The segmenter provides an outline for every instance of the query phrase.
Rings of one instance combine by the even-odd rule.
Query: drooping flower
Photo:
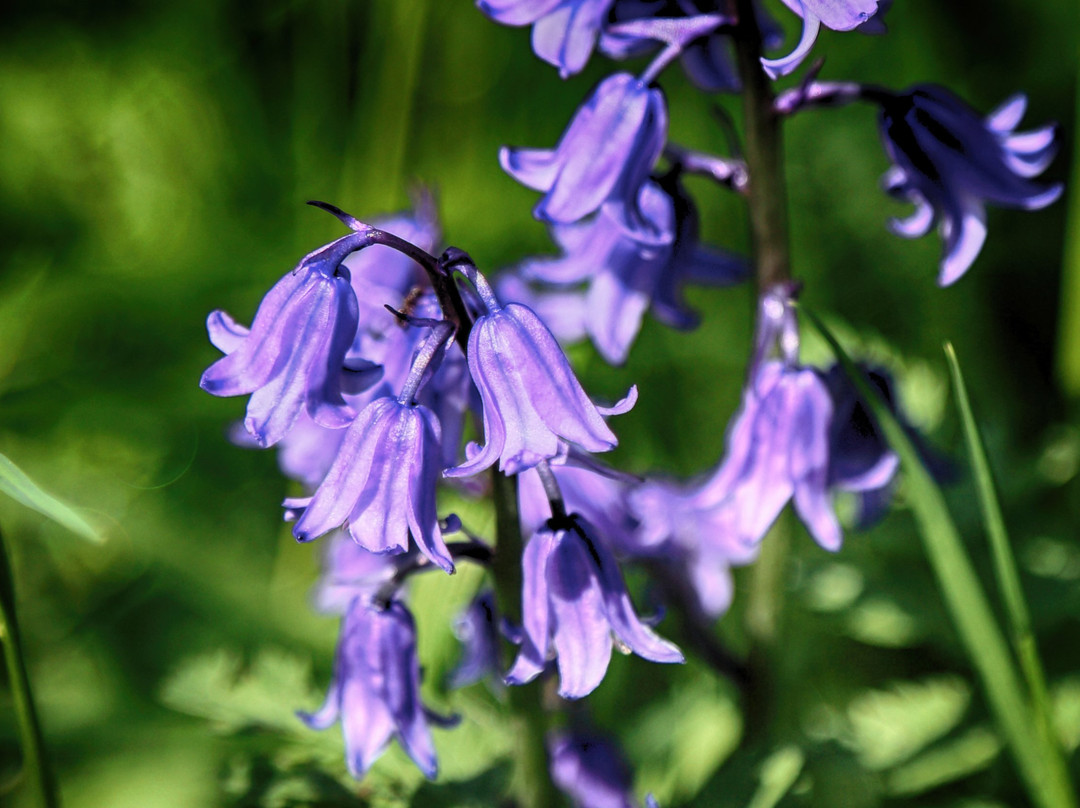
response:
[[[553,335],[530,309],[518,304],[500,305],[485,280],[477,274],[478,288],[489,311],[475,320],[469,337],[468,360],[470,373],[482,399],[485,443],[483,448],[471,452],[466,462],[445,472],[446,476],[467,476],[486,469],[498,460],[500,470],[511,475],[560,453],[560,441],[569,441],[590,452],[610,451],[618,443],[602,416],[627,412],[636,400],[636,388],[632,388],[628,397],[611,408],[597,407],[585,393]]]
[[[830,464],[828,477],[830,486],[851,492],[868,492],[882,489],[891,483],[899,466],[899,458],[890,448],[846,373],[837,363],[824,372],[824,380],[834,402],[834,415],[830,432]],[[875,386],[895,415],[895,405],[890,374],[879,368],[865,369],[868,381]]]
[[[641,55],[656,48],[661,39],[626,24],[641,21],[647,23],[667,21],[675,22],[716,12],[717,3],[704,0],[679,0],[665,3],[657,0],[618,0],[612,9],[611,23],[602,29],[599,44],[600,51],[612,59],[621,60]],[[701,91],[712,93],[740,91],[741,83],[734,63],[730,26],[683,39],[679,59],[686,74]],[[782,33],[772,18],[759,5],[755,5],[764,46],[775,47],[782,43]],[[730,25],[734,20],[724,20]]]
[[[793,367],[780,360],[767,360],[756,369],[744,392],[741,408],[729,429],[725,459],[708,485],[721,508],[722,518],[735,541],[749,548],[759,543],[789,499],[815,540],[827,550],[838,550],[843,537],[832,507],[828,481],[829,459],[829,436],[834,408],[829,392],[816,369]]]
[[[460,688],[496,676],[500,667],[499,640],[499,630],[494,595],[491,590],[483,590],[472,600],[467,608],[454,622],[454,633],[461,642],[463,649],[462,657],[449,676],[448,684],[449,688]]]
[[[569,517],[564,526],[545,526],[530,539],[523,553],[523,640],[519,654],[505,681],[510,684],[522,684],[535,678],[544,668],[550,651],[555,652],[560,678],[559,694],[566,698],[581,698],[596,688],[604,677],[610,660],[613,635],[626,647],[643,658],[658,662],[683,662],[682,652],[642,623],[634,610],[615,559],[603,544],[591,536],[592,530],[581,517]]]
[[[215,396],[251,395],[244,425],[261,446],[270,446],[281,440],[293,425],[303,407],[318,424],[331,428],[343,428],[356,414],[343,398],[341,385],[346,353],[357,331],[358,306],[343,259],[366,244],[364,233],[352,233],[306,256],[292,272],[281,279],[264,298],[257,311],[250,332],[222,311],[211,312],[207,325],[212,343],[227,354],[209,367],[202,376],[199,386]]]
[[[866,93],[881,104],[880,128],[883,144],[894,165],[883,178],[886,192],[917,207],[908,219],[890,221],[892,232],[907,238],[922,237],[937,223],[944,241],[944,252],[940,267],[939,283],[946,287],[963,275],[980,252],[986,235],[984,203],[1033,211],[1053,203],[1062,193],[1062,184],[1042,185],[1029,181],[1046,169],[1056,153],[1056,127],[1052,124],[1028,132],[1015,132],[1026,109],[1026,96],[1015,95],[985,118],[949,91],[937,85],[919,85],[903,93]]]
[[[636,808],[640,805],[633,796],[631,773],[618,748],[609,740],[599,735],[574,732],[561,732],[548,737],[549,766],[553,782],[569,797],[576,808]],[[655,808],[656,802],[649,796],[645,805]]]
[[[436,514],[435,487],[441,465],[440,425],[429,408],[383,396],[370,403],[348,429],[334,462],[315,494],[309,501],[287,501],[285,505],[304,509],[292,531],[299,541],[309,541],[347,522],[347,530],[356,542],[368,550],[378,553],[399,553],[407,551],[410,535],[422,553],[447,572],[453,572],[454,565],[443,541]]]
[[[318,612],[345,615],[355,599],[360,598],[366,602],[374,602],[382,589],[392,583],[401,561],[408,562],[408,556],[394,556],[373,553],[357,544],[344,530],[335,531],[324,541],[320,576],[313,591],[313,605]]]
[[[859,28],[866,33],[881,33],[884,29],[879,19],[875,20],[875,15],[879,14],[879,5],[885,9],[892,4],[876,0],[782,0],[786,5],[803,19],[803,28],[799,43],[791,53],[784,57],[776,59],[762,59],[763,68],[774,79],[787,75],[797,69],[814,45],[821,26],[838,31],[847,31]]]
[[[575,115],[555,149],[503,148],[500,152],[500,164],[516,181],[545,194],[534,209],[534,216],[541,221],[560,224],[572,224],[604,206],[612,218],[644,240],[661,241],[670,237],[639,208],[640,190],[662,152],[667,132],[667,114],[663,93],[627,73],[616,73],[602,81]]]
[[[562,79],[581,71],[590,58],[600,31],[615,0],[477,0],[477,7],[491,19],[504,25],[517,26],[533,25],[532,39],[533,49],[538,57],[559,68]]]
[[[718,492],[709,488],[708,480],[684,485],[666,480],[647,480],[627,493],[627,507],[639,524],[634,536],[641,554],[647,554],[673,569],[693,598],[689,603],[704,617],[714,619],[726,612],[732,601],[734,592],[731,568],[752,563],[758,555],[758,546],[741,543],[730,527],[730,518],[717,498]]]
[[[565,254],[560,258],[534,259],[519,267],[525,277],[560,287],[588,282],[584,303],[578,310],[583,317],[583,327],[602,356],[610,363],[623,364],[639,331],[646,311],[651,310],[663,323],[676,328],[693,328],[698,318],[681,299],[681,287],[688,282],[727,286],[746,278],[747,264],[742,258],[699,244],[697,212],[676,178],[665,178],[663,187],[651,181],[642,186],[639,199],[640,210],[662,231],[673,235],[663,243],[640,240],[602,209],[595,217],[584,222],[552,226],[552,236]]]
[[[334,673],[324,705],[314,714],[299,713],[299,717],[312,729],[327,729],[340,718],[345,742],[347,767],[354,777],[362,778],[392,739],[396,739],[426,777],[433,780],[437,773],[437,759],[428,723],[433,716],[423,707],[420,696],[420,672],[416,648],[416,632],[412,616],[399,600],[391,600],[384,608],[355,597],[344,617],[334,665]]]

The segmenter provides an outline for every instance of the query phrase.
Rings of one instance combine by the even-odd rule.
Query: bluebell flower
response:
[[[602,416],[627,412],[636,400],[636,388],[632,388],[629,397],[611,408],[597,407],[586,395],[553,335],[528,307],[512,303],[501,307],[485,280],[476,275],[488,312],[475,320],[470,334],[467,351],[470,374],[482,398],[485,446],[470,452],[467,462],[444,472],[448,477],[473,475],[496,463],[506,474],[513,474],[559,454],[561,441],[568,441],[590,452],[610,451],[618,442]]]
[[[596,688],[604,678],[610,659],[614,635],[622,645],[643,658],[658,662],[672,663],[684,661],[681,652],[641,622],[634,610],[615,559],[603,544],[591,537],[592,529],[580,517],[570,517],[565,526],[543,528],[530,539],[523,553],[523,640],[519,654],[505,681],[510,684],[522,684],[535,678],[544,668],[551,650],[555,653],[560,677],[559,694],[565,698],[581,698]]]
[[[672,327],[686,329],[696,325],[698,316],[681,300],[681,287],[689,281],[713,285],[729,285],[747,277],[748,265],[742,258],[699,244],[696,210],[677,180],[665,181],[670,191],[651,181],[641,188],[639,205],[645,216],[670,237],[661,243],[640,240],[602,209],[593,219],[574,224],[552,225],[552,236],[565,254],[560,258],[533,259],[520,266],[523,276],[559,287],[589,283],[581,310],[584,317],[582,325],[601,355],[610,363],[623,364],[640,329],[645,312],[651,309],[658,319]]]
[[[650,479],[627,493],[627,506],[638,525],[634,538],[641,555],[647,554],[675,569],[680,580],[684,581],[698,612],[706,618],[715,619],[727,611],[735,594],[731,568],[752,563],[758,556],[758,545],[741,543],[730,526],[731,518],[724,505],[725,494],[705,480],[682,486],[671,481]]]
[[[292,532],[299,541],[308,541],[347,523],[347,530],[356,542],[368,550],[378,553],[402,553],[408,549],[410,535],[423,554],[447,572],[453,572],[454,565],[442,538],[436,513],[435,488],[441,466],[440,424],[428,408],[385,396],[370,403],[348,429],[334,462],[315,494],[309,501],[287,501],[285,505],[304,509]]]
[[[567,457],[564,462],[550,464],[550,469],[560,488],[567,511],[581,515],[594,530],[594,534],[610,549],[622,555],[641,555],[635,537],[637,524],[627,509],[624,498],[627,482],[621,478],[598,472],[594,469],[572,465],[577,459]],[[530,535],[542,529],[551,516],[551,506],[538,473],[533,470],[527,470],[518,476],[519,512],[523,535]]]
[[[401,562],[407,563],[408,557],[373,553],[357,544],[343,529],[334,532],[324,540],[320,574],[313,591],[313,604],[316,610],[322,613],[343,615],[347,613],[354,600],[359,597],[366,602],[374,602],[381,590],[392,582]]]
[[[615,0],[477,0],[477,7],[491,19],[504,25],[517,26],[533,25],[532,38],[533,50],[541,59],[559,68],[560,76],[566,78],[582,70],[590,58],[600,31]]]
[[[454,633],[462,644],[462,657],[449,676],[448,684],[449,688],[460,688],[496,676],[500,668],[500,636],[494,594],[490,589],[484,589],[472,600],[466,609],[454,622]]]
[[[791,53],[784,57],[776,59],[761,59],[767,73],[773,78],[785,76],[797,69],[814,45],[821,26],[838,31],[847,31],[860,28],[867,33],[880,33],[883,29],[880,22],[868,25],[879,11],[879,0],[782,0],[786,5],[803,19],[803,28],[799,43]]]
[[[863,404],[857,390],[841,366],[836,363],[825,372],[824,379],[834,402],[834,416],[830,433],[830,452],[829,485],[850,492],[874,491],[888,486],[894,478],[899,465],[899,458],[889,447],[870,413]],[[881,368],[864,368],[869,382],[874,385],[896,415],[896,409],[891,376]]]
[[[355,336],[358,318],[357,301],[342,261],[348,254],[365,245],[364,233],[352,233],[306,256],[292,272],[281,279],[266,295],[257,310],[250,332],[222,311],[214,311],[207,320],[210,339],[225,355],[204,372],[199,385],[210,394],[221,396],[251,394],[244,424],[260,446],[270,446],[281,440],[293,425],[303,407],[322,427],[344,428],[356,415],[342,396],[342,377],[345,366],[345,355]]]
[[[574,732],[562,732],[548,736],[549,764],[552,780],[571,800],[575,808],[638,808],[639,804],[633,795],[631,773],[618,748],[609,740],[599,735]],[[650,799],[648,805],[655,806],[655,802]]]
[[[601,52],[613,59],[625,59],[641,55],[654,49],[659,41],[654,37],[644,36],[626,28],[625,23],[662,17],[677,20],[716,12],[716,4],[700,0],[680,0],[666,3],[653,0],[619,0],[612,9],[611,24],[602,29],[599,44]],[[742,86],[734,62],[730,28],[722,28],[687,41],[681,51],[679,58],[684,71],[693,84],[706,93],[738,92]],[[782,33],[774,21],[761,6],[755,3],[758,22],[762,32],[763,44],[767,47],[776,47],[783,43]]]
[[[426,778],[435,779],[437,772],[436,754],[428,723],[434,717],[423,707],[420,696],[420,672],[416,649],[416,632],[412,616],[400,601],[393,600],[383,608],[355,597],[344,617],[334,665],[334,673],[324,705],[314,714],[299,713],[300,718],[311,728],[322,730],[341,719],[345,745],[347,767],[354,777],[361,778],[395,737]]]
[[[817,542],[825,549],[837,551],[842,541],[840,525],[833,510],[829,488],[829,437],[834,409],[828,389],[817,371],[790,365],[780,360],[768,360],[756,366],[744,392],[741,408],[728,431],[726,457],[707,487],[714,492],[720,517],[734,541],[749,548],[759,543],[788,500],[793,500],[798,515]]]
[[[503,148],[500,152],[501,166],[518,181],[545,194],[534,209],[534,216],[541,221],[560,224],[573,223],[604,207],[613,218],[644,240],[661,241],[670,237],[639,208],[640,191],[662,152],[667,132],[667,113],[663,94],[628,73],[617,73],[603,80],[575,115],[555,149]]]
[[[1027,107],[1024,95],[1013,96],[985,119],[955,95],[938,85],[919,85],[900,95],[886,92],[866,93],[881,104],[880,130],[884,146],[894,164],[883,180],[889,194],[917,205],[909,219],[889,223],[894,233],[911,239],[925,235],[937,223],[944,241],[944,253],[940,267],[939,283],[946,287],[964,274],[981,250],[986,234],[984,206],[987,202],[1006,207],[1036,210],[1053,203],[1062,193],[1062,184],[1042,185],[1029,181],[1046,169],[1056,153],[1056,129],[1052,124],[1027,132],[1015,132]]]

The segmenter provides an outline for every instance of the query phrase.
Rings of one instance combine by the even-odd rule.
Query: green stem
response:
[[[783,167],[781,120],[774,110],[775,95],[770,81],[761,65],[761,33],[755,13],[754,0],[736,0],[737,22],[734,37],[740,76],[743,86],[745,139],[744,154],[749,180],[748,204],[758,288],[761,293],[777,284],[791,279],[788,226],[786,182]]]
[[[39,796],[40,804],[46,808],[57,808],[60,804],[59,796],[46,754],[40,725],[34,703],[22,650],[16,617],[13,576],[2,534],[0,534],[0,638],[3,644],[5,661],[20,734],[23,756],[23,773],[35,786]]]
[[[517,805],[521,808],[548,808],[560,804],[560,797],[550,778],[546,745],[547,718],[542,703],[541,683],[537,681],[523,686],[513,686],[507,690],[514,736],[517,743],[513,787]],[[518,506],[517,479],[492,468],[493,490],[496,512],[496,545],[492,565],[497,605],[500,613],[517,625],[521,625],[522,571],[521,563],[523,547]]]
[[[744,154],[749,180],[747,197],[757,284],[759,294],[791,278],[787,210],[787,196],[784,171],[780,119],[773,109],[774,95],[771,83],[761,66],[761,33],[752,0],[734,0],[738,22],[733,34],[743,92],[745,137]],[[788,553],[788,540],[781,526],[773,530],[763,543],[762,551],[750,574],[745,625],[750,644],[749,663],[751,678],[747,706],[747,735],[756,738],[766,734],[773,723],[778,686],[773,681],[776,669],[774,656],[783,607],[784,580]]]

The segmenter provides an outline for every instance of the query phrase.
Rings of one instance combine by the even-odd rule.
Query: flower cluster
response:
[[[533,50],[566,77],[581,72],[596,50],[615,60],[651,56],[643,72],[614,71],[591,90],[553,148],[503,147],[498,160],[509,177],[540,194],[532,215],[549,230],[559,254],[526,258],[492,284],[457,247],[438,253],[440,233],[431,198],[422,194],[414,210],[371,226],[321,202],[350,232],[309,254],[268,292],[247,329],[219,310],[207,322],[211,342],[224,354],[203,373],[201,387],[217,396],[250,395],[238,442],[277,448],[281,469],[306,490],[283,505],[299,543],[330,535],[315,604],[343,618],[332,678],[324,707],[300,718],[319,730],[341,721],[349,770],[360,778],[394,738],[429,779],[438,771],[430,725],[453,725],[422,706],[415,622],[408,606],[408,580],[428,570],[454,573],[463,560],[492,567],[494,591],[484,586],[453,626],[464,650],[449,684],[459,688],[484,680],[516,686],[557,674],[560,697],[580,700],[602,684],[615,648],[658,663],[680,663],[685,655],[635,609],[622,565],[638,562],[701,637],[733,601],[732,567],[753,563],[769,530],[788,503],[821,548],[839,552],[844,537],[833,499],[841,491],[857,499],[861,526],[886,512],[899,464],[849,378],[839,369],[802,364],[795,284],[782,264],[759,270],[756,325],[740,406],[728,426],[724,454],[711,469],[691,481],[621,474],[592,458],[619,445],[608,419],[632,409],[638,388],[610,407],[588,396],[559,343],[587,339],[610,365],[626,363],[648,313],[671,328],[692,329],[699,316],[682,297],[687,284],[733,286],[751,274],[748,260],[702,242],[698,209],[683,180],[694,174],[760,205],[752,161],[706,153],[669,141],[667,100],[658,79],[675,60],[705,92],[737,92],[797,70],[822,28],[880,34],[890,0],[783,0],[803,22],[799,42],[787,57],[761,58],[783,43],[777,24],[753,3],[722,4],[696,0],[477,0],[482,13],[504,25],[532,27]],[[818,81],[813,69],[800,85],[747,110],[771,127],[804,109],[863,101],[877,105],[884,148],[893,165],[885,177],[886,192],[916,207],[910,218],[889,225],[899,236],[920,237],[937,225],[945,242],[939,282],[950,285],[968,270],[984,244],[986,203],[1033,210],[1054,202],[1062,186],[1034,182],[1054,157],[1056,128],[1017,132],[1027,101],[1017,95],[985,119],[945,89],[929,84],[898,92],[868,84]],[[577,730],[548,738],[552,779],[577,806],[636,806],[625,767],[607,742]],[[452,485],[462,497],[483,497],[485,470],[499,483],[503,517],[520,516],[495,550],[440,508],[439,489]],[[521,604],[519,626],[500,617],[510,567],[522,571],[510,594]],[[868,367],[867,376],[899,417],[889,372]],[[512,662],[501,653],[504,637],[518,646]],[[493,553],[512,553],[508,563],[492,564]]]

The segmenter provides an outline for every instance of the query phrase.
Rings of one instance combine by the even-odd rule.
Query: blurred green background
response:
[[[0,498],[0,524],[12,555],[30,673],[67,806],[349,805],[357,792],[381,805],[493,805],[508,740],[498,726],[497,701],[480,686],[448,696],[440,683],[456,655],[446,604],[466,601],[479,577],[424,582],[415,598],[429,701],[467,716],[461,729],[435,733],[446,786],[426,786],[396,749],[358,786],[343,777],[340,733],[304,731],[291,711],[317,706],[328,680],[337,625],[307,608],[318,549],[297,546],[280,520],[279,502],[289,491],[271,454],[235,448],[225,434],[244,402],[205,395],[196,382],[217,354],[205,337],[205,315],[220,306],[247,323],[266,289],[307,251],[339,234],[341,226],[303,201],[324,198],[365,219],[402,208],[415,181],[437,188],[447,242],[466,248],[486,270],[553,248],[530,212],[536,197],[501,173],[495,157],[500,144],[552,146],[588,89],[612,67],[600,58],[567,83],[530,53],[528,31],[495,26],[465,0],[82,2],[7,3],[0,39],[0,451],[107,532],[103,546],[91,546],[7,498]],[[1062,307],[1062,286],[1080,287],[1080,205],[1074,184],[1064,201],[1036,214],[991,210],[987,246],[966,278],[945,291],[935,285],[939,239],[906,242],[885,233],[884,218],[902,212],[876,185],[886,166],[871,108],[802,114],[786,129],[795,265],[805,296],[857,349],[895,369],[910,417],[964,468],[940,345],[955,342],[996,467],[1074,774],[1080,733],[1080,419],[1073,394],[1079,393],[1080,290]],[[829,557],[795,527],[785,617],[788,741],[800,745],[806,764],[785,806],[1018,806],[1024,798],[948,621],[903,502],[885,522]],[[1047,178],[1069,177],[1076,130],[1078,8],[1073,0],[1003,2],[897,0],[885,38],[824,33],[816,49],[829,79],[852,78],[894,86],[940,81],[986,112],[1017,90],[1030,94],[1029,126],[1059,120],[1064,145]],[[752,293],[742,289],[691,293],[704,325],[687,336],[648,322],[626,368],[606,368],[589,348],[574,350],[591,392],[611,398],[636,381],[641,404],[619,422],[619,466],[690,474],[716,464],[738,395],[750,339]],[[666,805],[744,806],[758,772],[734,752],[741,724],[735,694],[696,662],[676,670],[622,657],[588,703],[595,722],[621,736],[639,780]],[[665,75],[673,141],[702,150],[724,150],[711,105],[674,68]],[[747,222],[740,201],[702,181],[693,182],[709,241],[745,251]],[[962,472],[949,498],[984,573],[988,565],[970,486]],[[7,687],[0,689],[0,781],[15,774],[20,754]],[[740,601],[718,631],[738,650]],[[18,789],[0,796],[1,804],[26,805]],[[827,355],[808,337],[807,358]],[[774,8],[793,34],[793,15]],[[1064,260],[1071,217],[1072,260]]]

